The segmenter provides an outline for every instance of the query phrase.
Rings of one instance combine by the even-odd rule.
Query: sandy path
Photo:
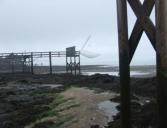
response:
[[[68,110],[62,112],[63,115],[70,114],[74,114],[75,116],[75,117],[72,122],[67,122],[61,127],[64,128],[90,128],[91,125],[95,125],[105,126],[107,123],[108,118],[104,111],[99,109],[98,105],[99,103],[110,99],[114,97],[117,94],[105,93],[99,93],[97,94],[95,93],[91,90],[84,88],[72,88],[60,94],[62,95],[66,98],[74,98],[74,101],[78,104],[80,104],[80,107],[72,108]],[[74,122],[76,123],[71,123]]]

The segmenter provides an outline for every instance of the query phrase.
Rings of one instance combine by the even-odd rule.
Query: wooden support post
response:
[[[25,59],[23,53],[22,54],[22,73],[24,73],[24,67]]]
[[[72,57],[70,57],[70,65],[71,75],[73,72],[73,68],[72,61]]]
[[[167,116],[167,0],[156,0],[156,45],[157,53],[156,51],[157,59],[157,83],[158,81],[157,88],[157,95],[158,107],[158,128],[167,128],[167,120],[166,122]]]
[[[78,61],[79,65],[79,75],[81,75],[81,71],[80,62],[80,52],[79,55],[79,63]]]
[[[52,76],[52,54],[53,53],[49,52],[49,59],[50,69],[50,73]]]
[[[25,70],[25,58],[23,56],[22,60],[23,58],[22,67],[22,71],[24,74]]]
[[[14,69],[15,71],[14,66],[14,54],[12,52],[12,54],[11,58],[12,56],[11,60],[12,72],[13,74],[15,72]]]
[[[66,73],[68,73],[68,57],[66,55]]]
[[[76,62],[76,56],[74,56],[74,65],[75,75],[76,77],[76,65],[77,67]]]
[[[117,14],[118,22],[118,28],[119,52],[119,57],[120,75],[121,93],[121,128],[131,128],[131,117],[130,119],[131,112],[130,107],[131,109],[130,100],[130,73],[129,62],[130,58],[129,51],[128,34],[128,30],[127,15],[127,1],[125,0],[117,0],[117,10],[118,16]]]
[[[31,52],[31,73],[34,74],[34,70],[33,63],[33,52]]]

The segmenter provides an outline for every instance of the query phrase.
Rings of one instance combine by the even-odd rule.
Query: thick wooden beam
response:
[[[137,20],[134,27],[130,37],[129,39],[130,51],[130,59],[129,63],[130,63],[132,59],[136,49],[138,45],[142,35],[144,31],[143,26],[142,28],[142,24],[141,24],[139,19],[137,19]],[[145,0],[142,7],[142,11],[143,9],[145,13],[147,15],[145,16],[150,16],[151,13],[155,3],[155,0]],[[154,44],[153,42],[152,44]]]
[[[157,82],[158,80],[157,89],[158,112],[158,128],[167,128],[167,0],[157,0],[156,3],[156,42],[157,40],[156,44],[157,52],[156,51],[157,57]]]
[[[128,31],[127,14],[127,4],[126,0],[117,0],[117,10],[118,16],[117,14],[118,22],[118,31],[119,49],[119,59],[120,75],[121,93],[121,128],[131,128],[131,121],[130,117],[131,113],[130,106],[130,78],[129,61],[130,57],[129,54],[129,50],[128,35]]]

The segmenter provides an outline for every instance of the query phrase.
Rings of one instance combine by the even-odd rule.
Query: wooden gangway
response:
[[[13,53],[15,52],[9,53],[0,53],[0,58],[11,58],[12,60],[13,56],[17,57],[15,56],[20,57],[25,57],[29,58],[29,57],[33,56],[33,58],[34,58],[49,57],[51,53],[52,58],[53,57],[66,57],[66,51],[52,51],[48,52],[27,52]],[[75,55],[78,56],[80,55],[80,52],[78,51],[76,51]]]
[[[5,67],[5,65],[9,65],[10,68],[12,73],[16,72],[16,67],[22,67],[22,72],[25,72],[25,70],[28,64],[28,67],[30,67],[30,71],[33,75],[34,71],[34,59],[41,58],[48,58],[49,60],[49,66],[50,74],[52,74],[52,58],[59,57],[64,57],[66,61],[66,72],[70,71],[71,73],[75,72],[75,76],[76,75],[76,71],[79,70],[79,75],[80,73],[80,51],[73,51],[75,52],[74,55],[70,56],[68,55],[67,51],[50,51],[48,52],[23,52],[13,53],[15,52],[7,53],[0,53],[0,65],[1,67]]]

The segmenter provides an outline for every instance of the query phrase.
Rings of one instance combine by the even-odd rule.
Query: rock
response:
[[[92,125],[91,128],[100,128],[99,125]]]
[[[13,110],[13,105],[12,105],[8,103],[0,103],[0,114],[3,114],[9,112]]]

